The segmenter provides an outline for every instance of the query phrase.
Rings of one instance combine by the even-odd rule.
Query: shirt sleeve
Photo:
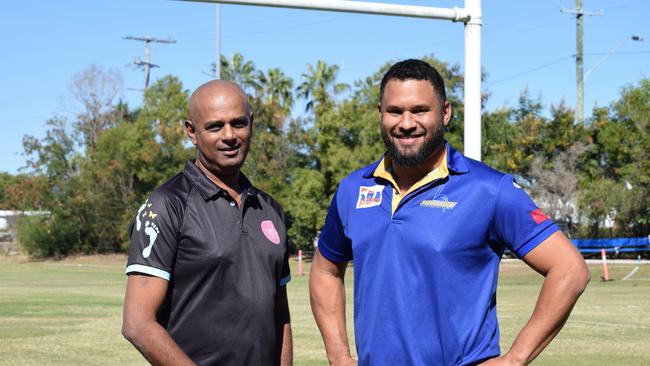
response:
[[[126,274],[139,273],[150,275],[169,280],[173,271],[174,263],[178,241],[178,237],[180,218],[180,211],[174,207],[173,203],[161,192],[155,191],[139,208],[129,230],[130,240],[130,246]]]
[[[284,286],[288,284],[291,280],[291,275],[289,263],[289,247],[287,244],[287,249],[286,249],[284,258],[281,278],[279,282],[279,286]]]
[[[353,259],[350,239],[346,237],[343,226],[339,209],[340,203],[344,208],[345,202],[338,203],[340,186],[332,199],[326,218],[325,223],[320,235],[318,245],[318,249],[323,256],[333,262],[346,262]]]
[[[505,175],[499,183],[493,218],[490,233],[491,240],[496,241],[508,248],[520,258],[524,257],[530,251],[559,229],[552,220],[542,212],[511,175]]]
[[[289,262],[290,246],[288,236],[286,233],[286,218],[284,212],[280,206],[279,210],[282,222],[285,228],[285,237],[286,235],[285,243],[286,243],[282,269],[281,276],[278,285],[283,286],[287,285],[292,279],[291,275]]]

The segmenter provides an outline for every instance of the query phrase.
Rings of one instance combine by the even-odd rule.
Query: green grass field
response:
[[[122,304],[126,278],[122,273],[126,259],[124,256],[94,256],[65,259],[61,261],[30,261],[24,258],[0,257],[0,365],[146,365],[137,351],[120,336]],[[610,264],[610,274],[615,280],[607,283],[600,281],[601,265],[591,265],[593,279],[562,332],[534,364],[541,365],[650,365],[650,264],[643,264],[629,280],[621,281],[637,264]],[[502,337],[502,348],[506,350],[531,312],[542,278],[517,261],[507,261],[502,264],[498,297],[498,306]],[[322,342],[309,308],[307,276],[296,276],[296,261],[292,259],[294,277],[289,287],[294,339],[294,359],[296,365],[327,365]],[[351,274],[348,283],[348,309],[352,304]],[[350,310],[348,314],[350,324],[353,315]],[[309,271],[308,262],[304,270]]]

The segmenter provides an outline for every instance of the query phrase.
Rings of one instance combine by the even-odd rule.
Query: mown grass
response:
[[[0,365],[146,365],[141,356],[120,334],[122,304],[126,279],[123,273],[125,256],[72,257],[61,261],[30,261],[24,258],[0,257]],[[650,354],[647,350],[650,331],[650,265],[642,264],[634,276],[626,281],[620,280],[637,265],[610,263],[610,274],[615,280],[607,283],[600,281],[601,270],[599,265],[590,266],[594,277],[561,334],[534,363],[538,365],[650,365]],[[498,302],[502,339],[502,349],[506,350],[531,312],[542,281],[541,277],[517,261],[505,261],[501,268]],[[310,312],[308,294],[308,276],[297,277],[296,261],[292,260],[294,278],[289,286],[289,292],[294,340],[294,357],[296,365],[327,365],[320,335]],[[352,275],[347,271],[349,334],[352,339]],[[309,272],[309,263],[305,263],[305,273]]]

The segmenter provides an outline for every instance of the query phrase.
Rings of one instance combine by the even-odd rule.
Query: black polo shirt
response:
[[[158,321],[190,358],[201,365],[270,365],[276,357],[278,339],[275,320],[275,302],[277,289],[289,282],[288,248],[284,215],[278,203],[265,193],[254,188],[243,175],[241,183],[244,188],[239,207],[228,193],[209,180],[193,161],[188,161],[183,171],[155,190],[140,208],[130,228],[131,243],[126,273],[140,273],[159,277],[170,281],[166,297],[157,315]]]

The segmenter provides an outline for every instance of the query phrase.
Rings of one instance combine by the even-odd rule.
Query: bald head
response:
[[[197,165],[206,168],[215,176],[222,180],[230,176],[236,183],[239,175],[239,170],[243,165],[249,149],[252,135],[253,115],[250,110],[247,96],[240,86],[230,81],[218,80],[213,80],[202,85],[192,93],[189,104],[189,119],[184,123],[188,135],[197,149]]]
[[[251,113],[247,95],[238,84],[225,80],[213,80],[200,85],[192,94],[189,103],[189,118],[192,122],[200,120],[204,110],[213,104],[217,104],[224,108],[225,104],[240,103],[244,103],[247,114]]]

